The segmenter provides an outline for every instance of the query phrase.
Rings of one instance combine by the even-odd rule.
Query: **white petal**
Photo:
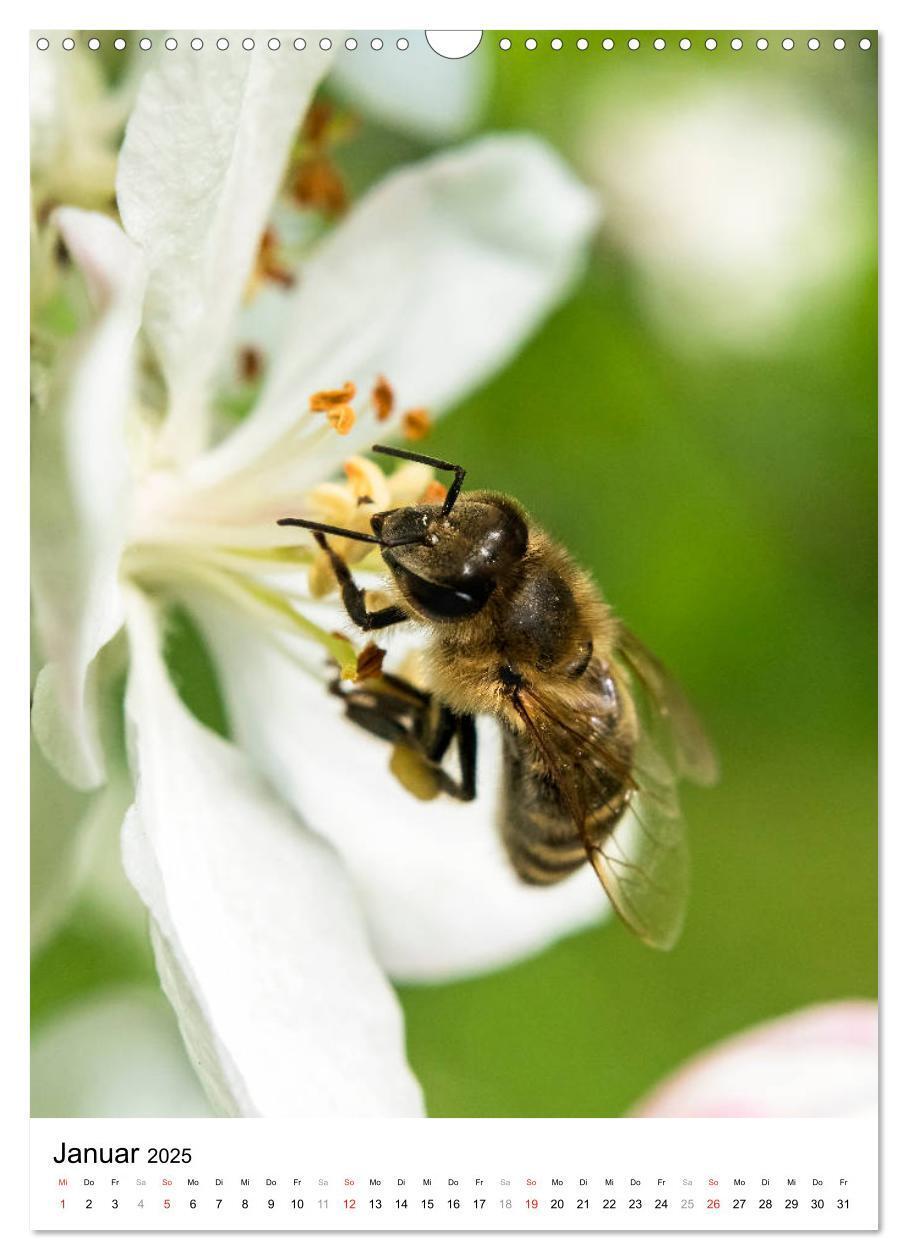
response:
[[[134,342],[139,323],[144,275],[138,252],[112,220],[99,214],[67,208],[58,212],[57,221],[69,251],[80,266],[99,310],[96,322],[61,365],[46,407],[38,411],[33,424],[32,531],[33,585],[38,627],[48,662],[35,696],[34,727],[45,753],[62,774],[79,787],[95,787],[104,777],[92,701],[89,667],[98,652],[123,623],[117,573],[126,525],[129,472],[125,432],[132,399]]]
[[[594,201],[552,150],[532,137],[515,135],[486,138],[391,175],[364,199],[307,262],[288,314],[286,338],[269,375],[260,403],[246,423],[196,466],[196,480],[209,482],[243,468],[307,415],[311,393],[350,380],[358,385],[358,406],[366,402],[379,372],[390,380],[400,407],[442,409],[453,404],[509,359],[565,291],[574,276],[595,219]],[[389,424],[381,425],[370,414],[361,415],[352,440],[339,437],[321,415],[311,417],[300,448],[310,482],[332,472],[351,451],[389,435]]]
[[[340,863],[328,848],[304,832],[237,750],[202,726],[185,710],[172,688],[159,654],[158,632],[150,606],[138,594],[129,593],[128,620],[133,659],[126,701],[137,777],[137,803],[124,828],[124,859],[129,875],[151,911],[156,925],[156,952],[163,985],[176,1008],[185,1039],[208,1092],[219,1109],[249,1115],[412,1115],[421,1112],[420,1091],[406,1064],[401,1015],[393,993],[371,955],[360,912]]]
[[[172,1012],[158,991],[136,985],[104,991],[67,1004],[58,1015],[35,1028],[32,1039],[31,1084],[31,1115],[51,1117],[200,1117],[212,1114],[182,1047]]]
[[[234,36],[228,50],[214,50],[215,34],[207,34],[203,53],[190,49],[185,38],[177,49],[162,55],[145,77],[121,150],[117,182],[118,203],[126,230],[144,249],[151,269],[145,321],[169,386],[171,433],[177,454],[192,452],[204,441],[206,388],[226,348],[226,339],[246,286],[267,216],[288,159],[290,146],[319,78],[328,70],[329,57],[315,46],[299,53],[285,37],[278,51],[267,49],[265,35],[258,35],[255,51],[245,51]]]
[[[520,883],[507,862],[496,824],[501,754],[495,724],[480,722],[479,799],[467,805],[445,797],[423,803],[404,790],[388,771],[390,747],[344,720],[339,702],[321,682],[240,621],[219,616],[215,605],[195,599],[191,605],[202,623],[216,658],[235,736],[307,824],[337,847],[355,881],[378,956],[391,974],[402,980],[442,980],[498,967],[540,949],[556,938],[602,919],[609,905],[592,869],[584,869],[557,886],[541,889]],[[387,663],[391,669],[409,640],[399,633]]]
[[[467,57],[451,59],[440,56],[429,46],[424,31],[384,32],[382,50],[371,49],[369,38],[361,37],[355,51],[346,50],[336,63],[331,76],[331,87],[371,119],[428,141],[436,141],[460,137],[476,122],[487,94],[491,67],[482,47]],[[397,49],[396,40],[405,37],[409,45],[404,53]]]
[[[86,849],[88,865],[78,909],[89,920],[100,919],[124,941],[128,939],[144,952],[148,936],[148,913],[136,890],[127,878],[123,867],[121,838],[125,815],[134,802],[134,786],[127,767],[118,760],[109,764],[107,782],[94,797],[80,829],[79,839]]]
[[[875,1113],[877,1102],[878,1061],[876,1004],[869,1001],[842,1002],[809,1007],[728,1038],[684,1065],[636,1106],[635,1114],[651,1116],[790,1117],[834,1117]]]
[[[30,920],[31,947],[34,951],[45,945],[62,925],[82,884],[87,865],[89,831],[83,826],[88,800],[84,794],[73,791],[50,767],[38,748],[33,744],[30,761]]]

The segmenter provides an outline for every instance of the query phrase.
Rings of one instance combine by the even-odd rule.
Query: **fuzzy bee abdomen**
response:
[[[576,820],[564,799],[564,784],[559,788],[540,765],[527,738],[512,731],[504,733],[504,778],[500,830],[510,862],[520,879],[528,884],[545,885],[559,882],[582,866],[588,859],[587,847]],[[587,842],[613,830],[626,808],[627,781],[604,774],[585,794],[584,825]]]

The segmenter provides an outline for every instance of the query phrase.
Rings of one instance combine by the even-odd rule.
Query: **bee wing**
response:
[[[675,786],[676,774],[644,730],[634,754],[627,811],[635,820],[634,827],[616,826],[606,835],[591,837],[587,821],[593,804],[600,799],[602,776],[625,778],[629,769],[596,736],[589,716],[524,686],[511,699],[537,749],[586,849],[588,857],[617,914],[636,935],[654,948],[671,949],[680,935],[688,894],[688,860],[681,813]]]
[[[616,827],[612,832],[587,844],[590,861],[619,915],[638,936],[654,948],[669,950],[677,943],[683,925],[689,890],[689,862],[683,820],[676,790],[674,773],[647,736],[643,735],[637,745],[633,771],[635,786],[627,809],[637,824],[632,828]]]
[[[660,735],[669,759],[681,776],[706,786],[716,783],[719,772],[718,759],[698,716],[679,683],[636,635],[623,626],[616,654],[625,663],[645,702],[640,715],[643,724]]]

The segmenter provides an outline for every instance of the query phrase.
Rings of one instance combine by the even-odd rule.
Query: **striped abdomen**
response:
[[[544,758],[530,735],[507,727],[503,728],[504,772],[501,830],[510,861],[521,879],[532,884],[556,883],[580,867],[589,858],[584,840],[593,841],[612,831],[628,805],[633,744],[620,712],[620,703],[612,692],[614,708],[594,709],[576,715],[583,735],[574,741],[560,729],[536,730],[545,738],[547,754]]]

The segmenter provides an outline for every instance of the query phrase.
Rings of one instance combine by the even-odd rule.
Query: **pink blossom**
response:
[[[634,1115],[655,1117],[838,1117],[873,1113],[877,1104],[877,1003],[856,1000],[814,1005],[764,1023],[726,1039],[689,1060],[641,1099],[633,1109]]]

